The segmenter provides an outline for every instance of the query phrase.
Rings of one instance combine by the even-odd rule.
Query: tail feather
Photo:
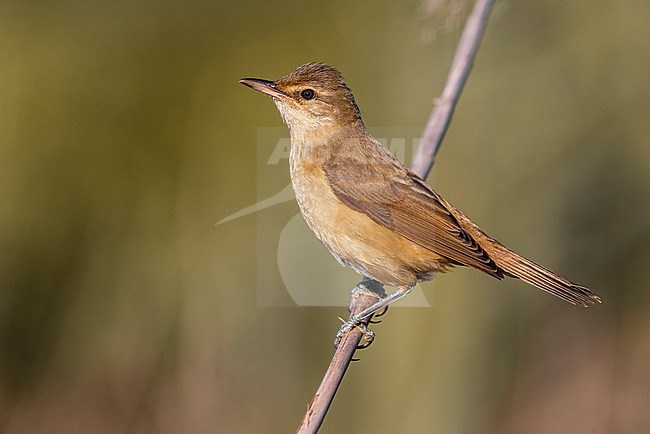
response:
[[[601,302],[601,298],[585,287],[577,285],[545,268],[517,254],[486,234],[465,215],[439,196],[438,198],[460,223],[489,255],[500,269],[507,275],[518,278],[530,284],[572,304],[587,307]]]
[[[585,287],[577,285],[545,268],[513,252],[502,245],[498,244],[492,246],[499,251],[496,262],[498,266],[504,270],[506,274],[520,279],[526,282],[562,299],[572,304],[587,307],[601,302],[601,298]]]

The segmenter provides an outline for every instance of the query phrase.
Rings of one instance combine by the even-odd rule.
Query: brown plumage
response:
[[[409,170],[366,130],[353,96],[337,70],[323,63],[307,63],[286,76],[273,82],[259,79],[242,79],[241,83],[272,96],[291,134],[290,172],[297,200],[306,222],[319,239],[341,263],[351,267],[364,276],[398,288],[398,292],[369,309],[374,311],[405,294],[419,281],[431,279],[435,272],[444,272],[451,266],[469,266],[501,280],[505,276],[516,277],[573,304],[588,307],[601,299],[584,287],[576,285],[541,266],[518,255],[487,235],[462,213],[447,202],[420,178]]]

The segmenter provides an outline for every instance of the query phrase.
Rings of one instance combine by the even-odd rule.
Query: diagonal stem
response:
[[[469,75],[487,24],[494,0],[478,0],[471,14],[468,18],[463,32],[446,82],[441,97],[437,100],[436,105],[427,122],[421,143],[412,159],[411,170],[423,179],[425,179],[433,166],[437,152],[447,131],[452,116],[461,93]]]

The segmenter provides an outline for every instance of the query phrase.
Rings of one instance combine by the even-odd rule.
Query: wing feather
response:
[[[476,268],[498,278],[503,278],[503,272],[486,252],[467,231],[462,228],[457,220],[441,201],[436,193],[421,179],[396,161],[385,157],[380,163],[391,165],[384,170],[354,158],[333,158],[323,163],[323,171],[335,195],[345,204],[351,208],[366,215],[376,222],[393,230],[411,241],[448,259],[457,264]]]

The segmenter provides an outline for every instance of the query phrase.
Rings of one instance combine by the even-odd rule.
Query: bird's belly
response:
[[[412,242],[390,229],[377,223],[365,214],[351,209],[337,198],[329,186],[320,168],[313,166],[292,171],[292,182],[300,210],[307,224],[317,237],[343,265],[348,266],[363,275],[392,286],[410,286],[421,280],[430,279],[435,271],[444,271],[447,260],[436,254]]]

